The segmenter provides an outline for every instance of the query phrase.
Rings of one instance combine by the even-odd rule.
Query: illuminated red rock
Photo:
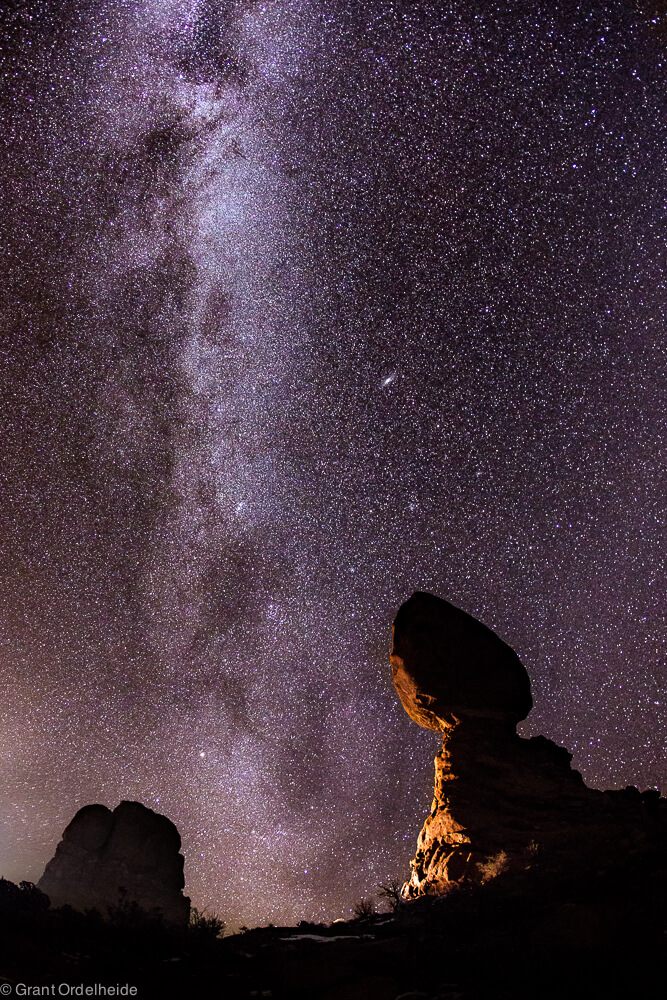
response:
[[[184,894],[183,857],[180,853],[181,839],[176,827],[169,819],[136,802],[123,801],[112,811],[102,804],[88,805],[79,810],[65,830],[53,858],[47,865],[38,886],[50,898],[52,907],[67,905],[81,911],[96,909],[105,917],[115,907],[136,904],[141,910],[172,925],[185,926],[189,921],[190,901]]]
[[[485,882],[504,869],[528,868],[538,855],[552,866],[566,868],[585,859],[616,863],[623,854],[665,847],[666,805],[655,790],[640,794],[636,788],[604,792],[588,788],[579,773],[570,767],[571,753],[544,737],[520,738],[515,724],[526,716],[532,704],[528,677],[516,654],[487,627],[448,603],[430,594],[416,593],[401,607],[395,619],[391,663],[394,682],[406,712],[422,726],[443,731],[443,746],[435,761],[435,787],[431,811],[419,836],[411,877],[403,891],[408,898],[441,891],[457,881]]]

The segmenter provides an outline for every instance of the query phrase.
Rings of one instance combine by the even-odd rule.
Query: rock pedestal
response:
[[[68,825],[52,859],[47,865],[37,886],[50,897],[52,907],[68,905],[83,912],[95,908],[105,917],[120,907],[137,906],[145,913],[172,925],[187,926],[191,901],[183,895],[184,879],[184,859],[180,853],[181,839],[176,827],[169,819],[136,802],[123,801],[113,812],[105,806],[96,804],[83,807]]]
[[[443,748],[436,758],[435,788],[431,811],[420,834],[411,876],[404,888],[406,898],[440,892],[460,881],[484,882],[506,868],[527,868],[537,855],[550,866],[567,867],[574,863],[617,864],[622,857],[664,846],[667,823],[667,804],[655,790],[640,794],[636,788],[604,792],[588,788],[579,773],[570,767],[570,753],[542,736],[524,740],[516,732],[516,723],[526,716],[532,704],[527,674],[515,653],[490,630],[460,610],[430,594],[416,593],[400,608],[395,620],[391,662],[395,685],[407,713],[422,726],[443,732]]]

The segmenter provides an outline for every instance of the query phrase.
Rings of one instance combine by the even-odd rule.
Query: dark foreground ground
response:
[[[497,878],[483,886],[456,889],[445,896],[403,903],[391,914],[341,924],[259,928],[221,939],[206,922],[185,932],[172,932],[144,918],[130,907],[120,907],[111,921],[65,909],[49,910],[27,889],[0,905],[0,995],[86,995],[80,987],[129,985],[139,998],[271,998],[275,1000],[459,1000],[564,1000],[579,998],[638,1000],[667,998],[667,859],[654,857],[611,871],[571,871],[566,875],[539,869]]]

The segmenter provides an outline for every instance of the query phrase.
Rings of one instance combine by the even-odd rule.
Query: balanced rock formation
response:
[[[136,802],[123,801],[113,811],[100,804],[88,805],[79,810],[65,830],[54,856],[47,865],[37,887],[50,897],[52,906],[69,905],[80,911],[96,909],[105,917],[119,907],[137,905],[142,911],[171,925],[187,926],[191,901],[183,895],[184,879],[184,859],[180,853],[181,839],[176,827],[169,819]]]
[[[655,790],[640,794],[636,788],[604,792],[588,788],[579,773],[570,766],[571,754],[544,737],[519,738],[515,724],[527,716],[532,704],[528,675],[516,654],[488,628],[447,602],[427,593],[415,593],[400,609],[395,619],[391,663],[395,686],[409,717],[424,727],[443,731],[443,749],[436,758],[435,790],[431,811],[421,832],[409,882],[403,888],[404,897],[414,897],[442,891],[455,881],[485,881],[504,867],[528,868],[536,853],[552,867],[571,866],[572,861],[617,864],[620,858],[664,849],[667,826],[667,803]]]

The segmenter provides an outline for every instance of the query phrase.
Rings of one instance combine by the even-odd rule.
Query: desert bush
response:
[[[18,886],[10,881],[0,877],[0,912],[10,913],[15,912],[36,913],[48,910],[50,904],[49,899],[34,883],[27,881],[21,881]]]
[[[387,883],[378,887],[378,895],[381,900],[388,902],[394,912],[404,901],[402,894],[403,882],[397,879],[393,879]]]
[[[374,902],[369,899],[361,899],[354,904],[352,908],[354,919],[361,920],[369,920],[376,916],[376,907]]]
[[[44,893],[33,883],[29,881],[24,880],[19,883],[19,887],[21,894],[21,907],[31,912],[39,912],[49,909],[50,903],[49,897]]]
[[[487,882],[495,878],[507,869],[509,865],[509,858],[506,852],[501,850],[500,852],[487,858],[485,861],[477,863],[478,870],[482,876],[482,882]]]
[[[223,937],[226,925],[224,921],[215,913],[209,914],[205,910],[201,911],[192,906],[190,914],[189,928],[190,932],[200,937],[206,937],[215,939]]]
[[[118,904],[107,906],[107,916],[110,923],[118,928],[130,928],[134,930],[153,930],[161,927],[163,922],[160,912],[156,910],[144,910],[136,900],[130,899],[126,887],[120,886],[118,890]]]

